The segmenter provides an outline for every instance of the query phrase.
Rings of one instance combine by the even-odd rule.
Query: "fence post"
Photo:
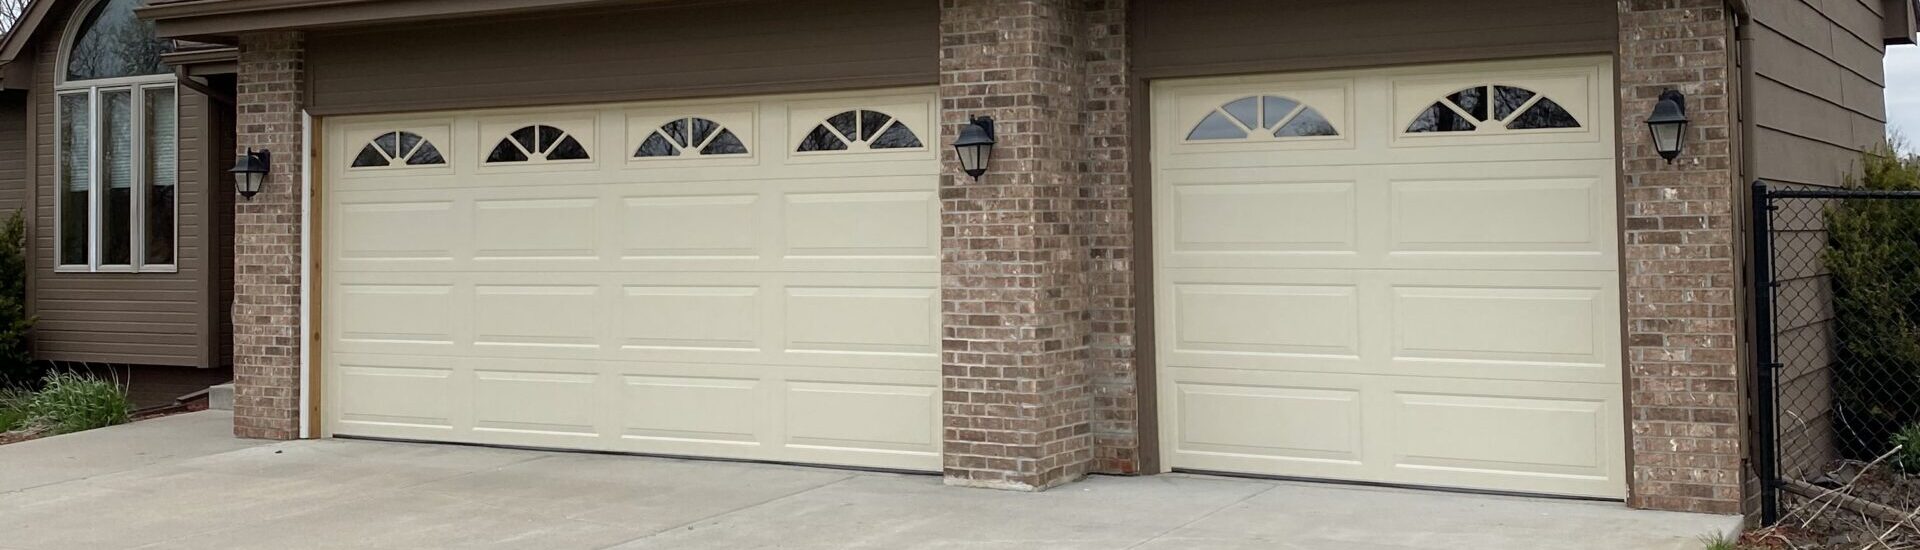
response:
[[[1776,359],[1774,347],[1774,315],[1772,301],[1775,283],[1771,267],[1772,251],[1771,201],[1766,184],[1757,179],[1752,184],[1751,200],[1750,241],[1752,247],[1750,256],[1751,278],[1754,359],[1753,366],[1756,377],[1756,386],[1754,394],[1755,435],[1752,453],[1754,468],[1759,480],[1762,525],[1773,526],[1779,519],[1778,492],[1779,488],[1776,403]]]

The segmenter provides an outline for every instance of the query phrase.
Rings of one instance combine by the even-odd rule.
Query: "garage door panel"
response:
[[[763,341],[762,321],[765,298],[761,286],[634,285],[625,287],[620,301],[619,346],[631,350],[732,350],[751,352],[760,350]]]
[[[458,298],[456,288],[450,284],[384,284],[368,282],[347,282],[337,287],[333,297],[339,313],[332,317],[332,329],[341,343],[350,347],[379,348],[389,350],[407,350],[418,353],[428,350],[449,348],[456,344]]]
[[[766,435],[769,398],[760,379],[743,377],[648,375],[621,375],[621,438],[632,441],[652,441],[663,445],[694,444],[758,447]],[[694,410],[708,411],[703,414],[686,414]],[[694,372],[708,369],[686,369]]]
[[[626,196],[621,199],[620,252],[624,259],[640,261],[652,260],[668,265],[691,257],[720,259],[727,257],[757,259],[761,245],[757,225],[761,218],[758,193],[696,196]]]
[[[453,201],[438,197],[413,200],[397,196],[387,201],[345,202],[336,204],[331,226],[338,241],[338,256],[341,260],[357,262],[451,262],[455,257],[455,242],[459,240],[458,228],[463,225]]]
[[[930,355],[938,353],[939,291],[934,288],[891,288],[864,286],[860,287],[790,287],[786,289],[784,326],[785,342],[784,349],[790,353],[854,353],[867,354]]]
[[[1604,93],[1612,60],[1593,57],[1159,82],[1155,86],[1155,294],[1164,442],[1175,468],[1611,497],[1624,496],[1621,313],[1611,95]],[[1240,97],[1265,97],[1302,81],[1350,82],[1350,124],[1334,125],[1346,146],[1326,148],[1285,132],[1234,132],[1267,120]]]
[[[676,454],[930,470],[939,468],[938,164],[931,92],[917,90],[330,119],[325,130],[329,150],[351,150],[398,123],[445,129],[431,138],[447,163],[433,167],[361,166],[330,156],[322,162],[341,173],[325,179],[323,328],[330,433],[517,445]],[[890,113],[924,140],[920,147],[872,150],[858,134],[855,150],[795,155],[785,126],[791,106]],[[674,141],[671,155],[646,140],[679,133],[696,118],[715,123],[749,152]],[[543,158],[561,130],[589,153],[588,159]],[[532,149],[509,136],[527,126],[540,126]],[[512,161],[485,161],[505,139]]]
[[[1351,255],[1358,252],[1358,200],[1355,181],[1349,180],[1174,184],[1171,199],[1179,225],[1173,229],[1172,253],[1176,255],[1215,253],[1310,253]],[[1217,219],[1242,220],[1234,224],[1205,223]]]
[[[512,199],[492,199],[474,200],[473,206],[471,242],[477,243],[474,253],[475,260],[518,259],[595,260],[600,254],[598,240],[601,214],[594,197],[570,197],[565,198]]]
[[[1615,494],[1624,471],[1624,455],[1616,448],[1623,429],[1618,386],[1602,384],[1574,384],[1523,382],[1496,382],[1447,379],[1414,381],[1399,378],[1391,389],[1395,422],[1406,435],[1394,440],[1394,468],[1417,482],[1576,494]],[[1499,431],[1459,429],[1457,426],[1500,425]]]
[[[333,431],[347,431],[377,436],[429,435],[437,440],[448,437],[455,428],[455,391],[452,366],[443,362],[413,358],[378,356],[340,357],[334,368],[330,386],[341,394],[334,400],[337,420]]]
[[[610,301],[598,285],[476,285],[473,290],[473,342],[476,347],[511,347],[565,349],[596,349],[603,339],[600,334],[601,306]]]
[[[1176,284],[1172,306],[1175,316],[1177,351],[1188,351],[1298,355],[1328,355],[1354,357],[1359,356],[1359,289],[1354,286],[1314,285],[1249,285]]]
[[[813,380],[791,380],[786,383],[785,414],[787,420],[786,445],[853,451],[937,452],[940,438],[937,428],[940,414],[939,388],[922,385],[854,383]]]
[[[595,388],[598,375],[592,372],[535,372],[512,370],[474,370],[473,399],[475,403],[489,403],[493,406],[475,409],[473,430],[481,432],[495,432],[552,437],[597,437],[596,414],[598,397]]]
[[[892,192],[790,193],[786,195],[784,235],[788,259],[823,256],[852,261],[872,257],[903,256],[931,259],[938,256],[938,227],[933,222],[938,219],[939,205],[935,193],[923,191]]]

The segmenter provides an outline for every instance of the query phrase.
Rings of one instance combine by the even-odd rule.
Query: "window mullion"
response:
[[[129,222],[129,264],[136,273],[143,268],[145,258],[144,243],[144,209],[146,190],[147,151],[145,102],[146,88],[135,86],[130,89],[129,95],[131,119],[130,123],[131,161],[130,203]]]
[[[88,103],[89,115],[89,161],[93,169],[89,170],[88,207],[88,271],[98,271],[102,260],[100,252],[101,238],[104,231],[104,225],[101,188],[104,183],[101,174],[105,172],[103,159],[102,134],[101,130],[103,123],[101,112],[100,90],[96,87],[88,90],[89,99]]]

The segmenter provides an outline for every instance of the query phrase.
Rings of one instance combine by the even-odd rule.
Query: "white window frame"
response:
[[[171,222],[174,228],[172,263],[146,264],[147,201],[151,183],[147,176],[146,94],[149,90],[167,89],[173,92],[175,124],[175,158],[177,163],[181,153],[179,145],[179,114],[180,94],[176,75],[172,73],[75,81],[67,81],[69,53],[85,19],[103,0],[94,0],[77,10],[63,36],[55,71],[57,78],[54,96],[55,137],[54,142],[55,185],[53,214],[55,271],[65,273],[178,273],[179,255],[181,182],[176,166],[175,199]],[[101,93],[124,91],[130,94],[131,177],[129,264],[102,264],[102,237],[104,233],[104,177]],[[86,264],[68,264],[63,256],[64,232],[64,212],[67,176],[62,169],[62,139],[67,126],[59,104],[64,97],[83,94],[87,96],[89,149],[86,154],[89,163],[87,260]]]

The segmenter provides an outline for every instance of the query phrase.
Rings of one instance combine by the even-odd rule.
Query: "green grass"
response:
[[[0,388],[0,433],[9,432],[27,427],[31,418],[25,408],[26,402],[32,397],[32,393],[22,390],[7,388]]]
[[[1716,534],[1701,537],[1704,550],[1738,550],[1739,546],[1737,540],[1725,534]]]
[[[126,423],[132,409],[125,388],[114,381],[76,373],[52,373],[45,378],[43,388],[26,399],[23,407],[27,421],[49,430],[53,434],[70,433]]]

